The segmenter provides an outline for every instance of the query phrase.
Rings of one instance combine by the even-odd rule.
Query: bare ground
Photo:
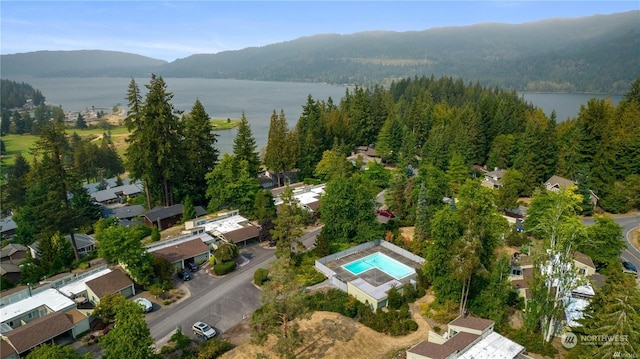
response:
[[[305,339],[303,345],[299,348],[296,357],[300,359],[328,358],[363,359],[376,359],[397,358],[399,353],[426,339],[428,332],[431,328],[426,319],[420,315],[420,304],[432,300],[431,296],[426,296],[410,305],[413,318],[418,325],[418,330],[408,335],[400,337],[394,337],[376,332],[352,319],[333,312],[314,312],[310,319],[299,321],[301,331]],[[226,353],[221,357],[226,359],[237,358],[255,358],[260,352],[270,358],[278,357],[272,349],[276,339],[272,336],[262,347],[249,343],[250,335],[249,321],[247,320],[226,332],[224,336],[237,346],[234,350]]]

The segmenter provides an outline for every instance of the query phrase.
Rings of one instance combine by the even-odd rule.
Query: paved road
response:
[[[253,311],[260,307],[260,291],[252,283],[254,271],[258,268],[268,268],[274,257],[275,249],[265,248],[258,244],[254,244],[240,249],[240,254],[249,260],[230,274],[220,277],[214,277],[208,274],[205,267],[194,274],[194,278],[182,285],[190,292],[189,297],[156,311],[147,314],[147,323],[158,348],[162,347],[177,328],[181,326],[183,333],[195,338],[191,330],[192,324],[197,321],[202,321],[212,326],[221,333],[235,326],[245,318],[250,318]],[[316,228],[302,236],[301,240],[307,248],[311,248],[315,243],[315,239],[321,228]]]
[[[620,257],[634,264],[636,268],[640,268],[640,251],[634,248],[630,241],[630,235],[632,230],[636,228],[640,227],[640,214],[636,214],[632,215],[627,215],[613,216],[613,218],[623,229],[623,234],[625,239],[627,243],[627,248],[623,250]],[[593,219],[589,218],[583,220],[584,223],[589,225],[594,223]]]

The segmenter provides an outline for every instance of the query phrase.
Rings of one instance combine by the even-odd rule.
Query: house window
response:
[[[518,276],[522,275],[522,271],[519,269],[512,269],[512,275],[514,276]]]
[[[586,273],[586,269],[582,268],[580,268],[578,272],[579,272],[580,275],[585,275]]]

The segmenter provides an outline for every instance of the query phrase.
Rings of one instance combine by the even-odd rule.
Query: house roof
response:
[[[226,239],[236,244],[250,239],[258,237],[260,232],[258,227],[252,225],[248,225],[248,226],[228,232],[223,234]]]
[[[495,170],[485,173],[485,176],[496,177],[494,178],[500,179],[503,177],[505,170],[501,169],[495,169]]]
[[[424,341],[410,349],[408,351],[419,355],[426,356],[435,359],[442,359],[446,358],[451,354],[457,351],[461,351],[478,338],[479,335],[463,332],[459,332],[442,344],[440,344]]]
[[[155,207],[145,214],[145,216],[149,221],[154,222],[165,219],[170,218],[177,216],[182,215],[183,209],[183,204],[177,204],[167,207]],[[196,216],[201,216],[207,213],[203,207],[199,206],[195,206]]]
[[[453,351],[452,349],[444,344],[438,344],[426,341],[423,341],[406,351],[411,353],[435,359],[444,359],[448,357]]]
[[[6,333],[4,335],[19,354],[24,352],[44,342],[48,341],[65,332],[73,328],[74,325],[71,319],[63,312],[56,312],[37,319],[30,322]]]
[[[0,358],[3,359],[11,357],[12,355],[17,353],[15,350],[8,341],[3,338],[0,341]]]
[[[106,294],[110,294],[115,293],[129,286],[133,286],[133,282],[120,270],[113,270],[113,271],[94,279],[87,281],[86,284],[87,288],[91,289],[91,291],[100,297]]]
[[[0,275],[4,276],[5,275],[11,273],[20,273],[20,266],[17,264],[10,261],[5,261],[3,260],[0,264]]]
[[[88,235],[80,233],[75,233],[74,236],[76,243],[77,248],[80,249],[89,247],[93,246],[97,243],[96,242],[94,238]],[[64,237],[71,242],[71,239],[70,235],[68,235]]]
[[[594,269],[595,271],[595,265],[592,260],[591,257],[583,253],[576,251],[574,253],[574,260],[575,260]]]
[[[0,321],[5,322],[9,321],[12,319],[25,314],[35,309],[45,306],[51,310],[56,312],[65,310],[76,305],[73,301],[65,296],[55,289],[49,288],[17,302],[4,306],[0,308]]]
[[[468,316],[460,316],[453,321],[448,324],[453,325],[475,330],[484,330],[494,324],[494,321],[482,318],[466,315]]]
[[[17,229],[17,225],[14,220],[13,222],[12,216],[6,216],[8,217],[1,218],[0,221],[0,233],[8,232]]]
[[[151,249],[148,251],[157,256],[163,257],[173,263],[182,260],[188,259],[204,253],[209,252],[209,247],[203,243],[203,242],[199,237],[191,240],[177,244],[165,247],[162,247],[156,250]]]
[[[86,291],[87,287],[86,283],[90,281],[112,272],[112,269],[106,268],[102,270],[88,276],[79,280],[72,282],[57,289],[64,294],[71,298],[75,297],[77,295]]]
[[[593,285],[594,289],[598,289],[602,287],[606,284],[606,276],[603,275],[598,273],[595,273],[589,276],[588,277],[588,278]]]
[[[110,217],[115,217],[119,219],[128,219],[136,217],[143,214],[147,210],[141,205],[133,205],[131,206],[127,206],[115,208],[111,210]]]
[[[479,341],[466,351],[463,355],[458,358],[463,359],[490,359],[499,358],[510,359],[517,358],[519,354],[523,353],[525,349],[523,346],[495,332],[493,332]]]
[[[549,180],[545,182],[545,186],[549,188],[561,188],[563,189],[575,184],[576,183],[568,179],[555,175],[553,175]]]
[[[27,247],[21,244],[13,243],[11,243],[0,249],[0,258],[2,258],[9,257],[18,252],[22,251],[26,252],[27,251]]]

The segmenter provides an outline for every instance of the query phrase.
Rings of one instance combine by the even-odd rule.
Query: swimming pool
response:
[[[353,274],[358,275],[374,268],[376,268],[388,274],[396,279],[401,279],[415,272],[414,269],[395,260],[382,253],[378,252],[368,256],[354,261],[344,265],[342,267]]]

